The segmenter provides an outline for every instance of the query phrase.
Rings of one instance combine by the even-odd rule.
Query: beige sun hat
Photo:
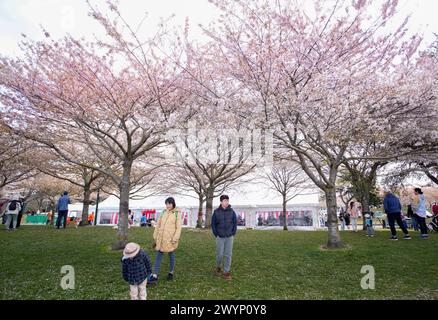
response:
[[[140,248],[139,244],[130,242],[126,245],[124,250],[123,252],[124,258],[132,258],[136,256],[139,252]]]

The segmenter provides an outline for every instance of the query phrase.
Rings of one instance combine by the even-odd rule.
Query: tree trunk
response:
[[[328,226],[328,239],[327,248],[330,249],[342,248],[344,246],[341,240],[340,235],[338,228],[337,215],[336,188],[329,188],[324,190],[326,199],[327,212]]]
[[[288,230],[287,221],[287,203],[285,197],[285,195],[283,195],[283,220],[284,226],[283,230],[286,231]]]
[[[203,200],[203,196],[201,195],[199,195],[199,201],[198,212],[198,216],[196,228],[202,228],[203,224],[203,219],[202,221],[203,215],[203,205],[204,201]]]
[[[365,214],[368,213],[370,213],[370,204],[369,206],[370,198],[370,191],[368,190],[363,190],[365,191],[363,197],[362,201],[361,199],[362,209],[363,228],[363,230],[366,230]]]
[[[206,229],[211,228],[211,222],[212,218],[213,206],[214,190],[209,190],[206,195],[206,218],[205,227]]]
[[[82,217],[81,221],[80,226],[84,226],[88,225],[88,221],[89,209],[91,194],[91,185],[89,184],[85,184],[84,188],[83,199],[83,204]]]
[[[132,163],[125,163],[123,167],[123,171],[122,180],[119,186],[120,197],[119,212],[119,218],[117,236],[117,241],[113,244],[112,249],[115,250],[120,250],[124,248],[128,242],[128,216],[129,206],[130,184],[130,174],[132,166]]]

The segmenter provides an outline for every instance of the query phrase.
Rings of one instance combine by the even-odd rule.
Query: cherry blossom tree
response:
[[[379,14],[369,14],[374,7],[370,1],[314,1],[314,7],[310,12],[293,1],[255,1],[211,0],[223,13],[219,22],[204,29],[217,46],[219,64],[228,67],[228,72],[236,82],[244,86],[248,101],[248,108],[259,126],[275,129],[274,136],[277,144],[288,149],[297,156],[303,169],[314,183],[324,192],[328,211],[328,248],[344,247],[338,231],[336,212],[336,184],[339,168],[348,158],[348,151],[357,144],[373,141],[381,142],[391,136],[394,140],[405,122],[396,123],[399,119],[417,113],[430,114],[434,98],[432,81],[429,73],[418,72],[417,66],[418,48],[422,38],[416,35],[409,39],[405,38],[407,19],[396,28],[390,28],[388,23],[393,21],[398,1],[383,1]],[[419,120],[412,116],[411,123]]]
[[[205,227],[210,229],[213,209],[213,199],[227,190],[231,190],[235,185],[244,183],[248,175],[252,172],[261,158],[253,155],[245,144],[249,141],[244,137],[248,132],[230,129],[222,130],[219,128],[223,122],[219,121],[219,127],[209,126],[209,130],[195,127],[177,135],[178,139],[174,140],[173,164],[176,169],[176,178],[180,179],[182,186],[188,187],[198,195],[199,202],[198,223],[199,227],[202,223],[202,208],[205,200],[206,205],[206,216]]]
[[[37,173],[34,169],[33,164],[35,159],[32,153],[33,145],[30,143],[14,135],[7,132],[0,131],[0,191],[5,187],[16,184],[33,176]]]
[[[223,13],[218,21],[203,29],[210,40],[207,44],[199,45],[188,40],[188,21],[181,32],[171,29],[164,20],[149,37],[123,18],[115,1],[108,1],[108,14],[89,4],[90,14],[106,31],[105,38],[88,41],[69,36],[56,40],[44,29],[45,40],[36,42],[25,38],[21,44],[22,55],[16,58],[0,57],[0,73],[1,125],[8,131],[50,148],[67,163],[107,176],[120,198],[120,224],[114,249],[123,248],[127,241],[129,199],[133,192],[144,189],[152,183],[153,170],[161,166],[159,148],[172,145],[165,135],[173,128],[182,128],[179,122],[194,118],[202,124],[201,129],[210,128],[219,135],[222,128],[260,130],[273,130],[275,147],[287,152],[286,158],[296,157],[302,169],[316,186],[324,192],[328,215],[328,248],[344,247],[338,231],[336,212],[336,185],[341,166],[346,164],[353,168],[355,161],[384,162],[423,152],[430,141],[436,141],[436,118],[437,66],[436,55],[418,51],[422,40],[417,34],[407,39],[407,18],[395,28],[393,23],[397,7],[397,0],[382,0],[379,13],[371,12],[377,7],[368,0],[315,0],[313,8],[301,7],[298,2],[290,0],[256,0],[249,2],[237,0],[210,0]],[[242,157],[235,163],[204,162],[199,156],[199,146],[187,146],[191,167],[183,166],[181,170],[196,171],[191,177],[200,199],[206,198],[208,228],[214,193],[248,174],[254,168]],[[363,153],[363,146],[369,143],[392,146],[390,154],[385,148]]]
[[[46,40],[37,42],[25,39],[21,44],[23,55],[19,58],[2,58],[0,64],[0,79],[3,123],[16,133],[51,148],[66,161],[104,174],[116,185],[120,196],[120,224],[114,249],[123,248],[127,242],[129,199],[131,190],[136,188],[130,176],[136,164],[164,142],[163,135],[177,120],[181,102],[185,99],[186,93],[180,89],[180,70],[163,56],[158,56],[154,50],[158,42],[165,41],[166,33],[159,33],[139,48],[137,44],[123,40],[116,22],[110,23],[101,13],[92,8],[91,15],[102,23],[112,40],[120,38],[120,42],[105,39],[94,42],[89,42],[68,36],[58,40],[52,39],[46,30]],[[93,164],[76,155],[76,150],[92,154]],[[141,65],[130,54],[136,49],[141,52]]]
[[[57,202],[64,191],[68,191],[70,199],[72,199],[72,202],[77,201],[82,198],[81,197],[82,188],[76,185],[72,184],[68,181],[63,179],[58,179],[46,174],[40,174],[24,182],[21,186],[24,190],[27,190],[30,195],[28,198],[28,202],[36,201],[39,210],[51,210],[56,211],[56,206]]]
[[[288,230],[287,223],[287,203],[299,195],[307,194],[312,186],[309,182],[308,178],[303,171],[301,167],[296,163],[289,163],[285,161],[278,161],[273,166],[268,169],[265,168],[265,171],[262,176],[262,179],[269,183],[270,188],[282,196],[282,200],[283,215],[282,213],[284,229],[286,231]]]
[[[254,131],[250,123],[242,122],[242,116],[236,111],[235,107],[246,103],[241,94],[239,86],[229,80],[229,75],[217,64],[215,48],[210,43],[202,44],[188,41],[187,26],[180,45],[184,47],[187,59],[184,64],[173,59],[183,70],[185,81],[185,89],[190,95],[190,99],[185,101],[187,110],[186,117],[177,127],[175,132],[170,132],[168,139],[171,144],[172,155],[168,159],[171,163],[171,176],[170,181],[178,181],[175,192],[190,191],[196,194],[199,202],[197,227],[201,228],[203,224],[203,207],[205,202],[205,227],[210,228],[213,209],[213,199],[247,181],[254,168],[261,163],[261,159],[266,155],[266,142],[261,146],[261,133]],[[254,152],[255,147],[260,147],[258,152]]]
[[[41,160],[36,165],[37,170],[47,175],[57,179],[66,181],[82,189],[83,193],[82,204],[83,202],[82,216],[80,226],[84,226],[88,225],[89,205],[90,207],[92,194],[96,192],[104,186],[108,184],[108,177],[101,172],[84,166],[80,166],[67,161],[60,157],[49,148],[39,148],[39,152],[35,152],[35,156]],[[81,156],[87,158],[80,162],[86,163],[90,156],[86,153]]]

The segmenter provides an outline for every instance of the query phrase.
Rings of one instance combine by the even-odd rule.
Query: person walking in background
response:
[[[391,236],[390,240],[398,240],[395,225],[395,221],[402,230],[404,234],[404,240],[410,240],[411,238],[408,231],[403,224],[401,217],[401,211],[402,207],[399,198],[392,193],[390,189],[386,188],[385,190],[384,205],[384,210],[387,215],[388,223],[390,227],[391,231]]]
[[[16,229],[19,229],[21,224],[21,222],[25,209],[26,205],[24,201],[24,198],[20,197],[19,200],[20,206],[21,208],[17,217],[17,220]]]
[[[231,268],[232,256],[234,237],[237,231],[237,215],[231,207],[229,203],[229,198],[226,194],[220,197],[220,206],[214,210],[211,223],[212,231],[216,239],[216,265],[215,274],[219,276],[222,275],[222,262],[224,256],[225,258],[223,277],[227,280],[231,280]]]
[[[420,228],[421,236],[424,240],[428,238],[428,229],[426,223],[427,212],[426,211],[426,200],[421,188],[415,188],[414,191],[415,195],[413,199],[414,214]]]
[[[349,213],[351,221],[352,226],[352,230],[355,232],[357,232],[357,226],[359,211],[357,204],[353,201],[351,201],[349,207]]]
[[[128,229],[133,225],[134,221],[134,215],[131,210],[130,208],[128,211]]]
[[[60,229],[61,224],[63,223],[63,228],[65,229],[67,225],[68,207],[69,202],[70,204],[70,199],[67,191],[64,191],[63,195],[59,199],[56,207],[58,214],[56,225],[56,229]]]
[[[348,208],[347,211],[346,210],[344,218],[345,221],[345,225],[348,231],[349,229],[350,231],[350,214]]]
[[[365,222],[367,230],[367,236],[370,237],[374,237],[375,232],[374,234],[373,222],[373,218],[372,214],[367,214],[369,213],[365,214]]]
[[[50,225],[52,222],[53,217],[53,213],[51,209],[47,214],[47,218],[46,225]]]
[[[341,230],[344,231],[345,229],[345,212],[344,208],[341,208],[339,215],[339,219],[341,226]]]
[[[146,227],[147,225],[147,218],[145,214],[143,214],[140,220],[140,226],[142,227]]]
[[[94,221],[94,212],[92,212],[88,217],[88,223],[89,225],[93,225]]]
[[[17,216],[17,219],[15,227],[14,228],[14,223],[13,218],[10,222],[9,229],[19,229],[19,228],[21,224],[22,217],[25,209],[25,205],[24,200],[22,197],[18,197],[18,201],[20,205],[20,209],[21,208]]]
[[[7,218],[6,221],[5,225],[8,231],[15,231],[16,229],[19,212],[21,211],[21,204],[17,197],[14,197],[13,199],[6,204],[5,210],[5,214]]]

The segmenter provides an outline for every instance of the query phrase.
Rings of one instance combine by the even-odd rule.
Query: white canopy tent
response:
[[[245,184],[238,188],[225,193],[230,197],[230,204],[238,215],[239,226],[250,228],[280,228],[280,216],[282,213],[282,199],[280,195],[269,189],[266,185],[256,184]],[[135,217],[135,223],[138,224],[142,215],[147,215],[147,217],[156,219],[156,214],[165,209],[165,199],[170,196],[174,197],[177,205],[182,211],[183,226],[195,228],[198,216],[198,200],[196,194],[192,193],[185,194],[178,194],[153,196],[140,200],[130,200],[130,208]],[[318,219],[320,210],[319,201],[319,193],[317,189],[307,190],[305,195],[299,195],[287,203],[288,217],[288,224],[290,228],[309,230],[319,228],[319,223]],[[119,199],[112,195],[99,204],[97,219],[97,225],[116,225],[118,221]],[[219,206],[219,196],[213,200],[213,208]],[[205,215],[205,203],[204,205],[204,217]]]

